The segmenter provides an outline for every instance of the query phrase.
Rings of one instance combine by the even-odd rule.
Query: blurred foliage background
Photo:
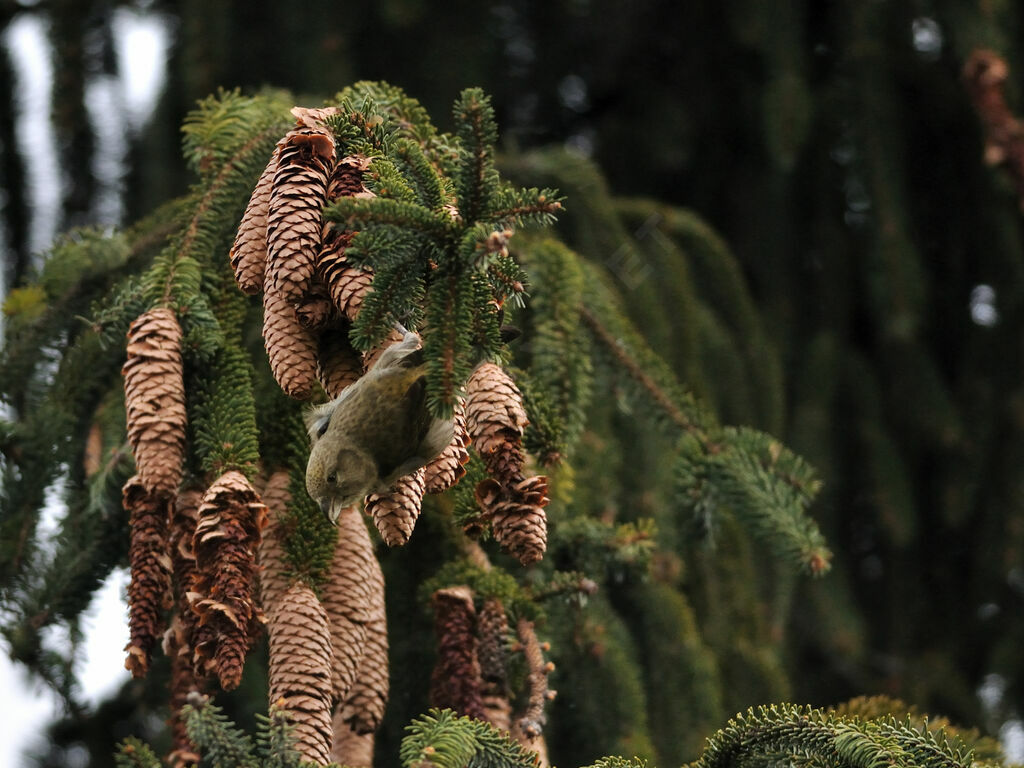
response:
[[[622,576],[617,587],[592,599],[584,620],[549,627],[562,675],[550,733],[554,762],[577,765],[609,752],[645,753],[665,767],[694,757],[704,736],[738,708],[782,699],[823,705],[878,692],[1004,737],[1021,733],[1024,710],[1024,249],[1020,208],[1010,180],[982,162],[982,132],[960,77],[964,61],[976,47],[992,47],[1009,61],[1008,99],[1024,114],[1024,6],[1011,0],[649,1],[551,0],[513,3],[382,0],[373,4],[42,0],[0,4],[4,48],[0,61],[0,242],[7,290],[32,278],[53,233],[84,224],[126,225],[186,190],[191,179],[181,158],[179,127],[196,100],[219,88],[283,86],[311,105],[358,79],[388,79],[442,117],[461,88],[476,84],[492,95],[501,129],[504,173],[523,184],[558,186],[568,201],[557,230],[564,240],[609,274],[646,339],[724,422],[769,430],[818,468],[826,486],[812,510],[836,555],[831,574],[810,582],[778,571],[737,531],[719,530],[716,551],[694,546],[666,499],[671,447],[652,438],[614,402],[595,407],[592,424],[612,424],[616,444],[585,436],[576,503],[609,520],[656,519],[663,536],[651,579]],[[58,765],[68,744],[87,744],[97,766],[116,740],[159,708],[159,692],[132,683],[96,710],[80,709],[52,728],[53,751],[39,763]],[[168,45],[155,75],[159,91],[152,112],[135,121],[121,86],[137,75],[125,44],[130,29],[157,29]],[[431,575],[430,532],[420,531],[388,585],[398,615],[411,616],[410,635],[429,632],[429,618],[412,604],[417,583]],[[397,650],[392,681],[403,680],[403,665],[426,668],[395,685],[395,708],[415,715],[430,667],[427,648]],[[41,107],[28,99],[30,79],[45,73],[20,43],[33,31],[52,70],[52,99]],[[238,716],[262,708],[262,698],[244,684],[229,707]],[[571,676],[597,656],[606,675]],[[400,716],[381,748],[400,738]]]

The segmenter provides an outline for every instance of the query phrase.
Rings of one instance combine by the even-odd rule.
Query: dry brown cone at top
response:
[[[503,484],[509,485],[522,479],[524,456],[521,444],[521,438],[528,421],[520,392],[508,374],[498,365],[488,362],[480,365],[473,372],[466,384],[466,425],[473,444],[483,460],[490,474]]]
[[[182,708],[193,691],[201,692],[202,685],[195,677],[187,648],[182,648],[184,633],[180,615],[176,615],[164,637],[164,651],[171,661],[170,704],[171,715],[167,722],[171,726],[172,740],[172,750],[167,757],[168,764],[174,768],[183,768],[196,765],[200,759],[198,750],[188,737],[184,719],[181,714]]]
[[[127,482],[123,489],[123,505],[130,513],[130,541],[129,556],[131,579],[128,589],[130,641],[125,648],[128,653],[124,666],[136,677],[143,677],[147,673],[153,649],[164,630],[163,612],[170,608],[171,561],[168,555],[167,531],[170,501],[165,497],[148,492],[137,474]]]
[[[456,586],[437,590],[432,597],[436,633],[438,644],[436,661],[431,680],[430,700],[431,706],[439,708],[451,708],[459,714],[477,719],[486,719],[481,698],[481,671],[477,655],[476,616],[472,592],[467,586]]]
[[[525,565],[539,561],[543,556],[546,548],[547,530],[546,515],[543,508],[547,503],[547,478],[543,476],[533,476],[508,487],[504,487],[492,477],[481,481],[476,488],[477,503],[491,521],[492,531],[499,545]]]
[[[122,370],[125,388],[127,432],[142,483],[148,490],[168,495],[175,493],[181,480],[186,428],[185,396],[181,350],[182,331],[172,310],[160,307],[145,312],[133,321],[128,332],[127,359]]]
[[[335,307],[352,321],[357,316],[372,281],[373,272],[348,263],[345,257],[345,251],[355,233],[343,230],[333,224],[325,223],[322,238],[322,246],[317,257],[317,271],[327,286]],[[357,196],[371,196],[362,183],[362,176],[370,162],[368,158],[357,156],[349,156],[337,162],[333,168],[327,188],[327,199],[330,203],[342,197]]]
[[[196,575],[196,560],[194,548],[194,538],[199,506],[202,499],[202,493],[195,489],[183,489],[177,496],[170,521],[169,550],[172,564],[173,590],[177,613],[173,625],[178,636],[175,645],[175,653],[182,655],[190,660],[197,630],[198,617],[191,609],[187,594],[191,588]]]
[[[317,375],[329,397],[335,398],[347,387],[359,379],[363,373],[362,355],[352,347],[348,335],[349,330],[348,323],[323,331],[319,338],[317,358]]]
[[[377,529],[388,546],[402,546],[409,540],[416,522],[420,514],[422,500],[425,492],[424,479],[424,467],[399,478],[388,494],[371,494],[365,498],[365,513],[371,516]]]
[[[338,535],[329,577],[322,589],[322,603],[329,617],[333,651],[332,674],[332,687],[335,700],[340,703],[347,697],[356,679],[366,648],[367,629],[384,600],[384,581],[363,516],[354,506],[341,511],[338,521]]]
[[[338,705],[335,720],[347,723],[356,734],[367,734],[375,732],[382,721],[389,694],[389,670],[387,625],[382,594],[380,601],[375,607],[373,619],[367,626],[366,646],[355,681],[345,701]]]
[[[341,113],[340,109],[335,107],[309,108],[296,106],[289,111],[296,118],[296,122],[299,127],[304,127],[318,129],[325,127],[327,119]]]
[[[454,433],[452,441],[439,455],[425,466],[425,486],[428,493],[436,494],[444,492],[456,484],[466,473],[465,465],[470,459],[467,449],[469,442],[469,435],[466,427],[465,410],[465,400],[458,397],[453,414]]]
[[[189,597],[192,608],[199,616],[200,629],[212,628],[214,633],[205,632],[194,648],[201,669],[215,671],[222,687],[229,691],[239,684],[246,655],[261,631],[263,615],[255,598],[256,582],[256,553],[267,516],[266,507],[243,474],[237,471],[227,471],[204,493],[194,539],[197,571]]]
[[[328,130],[301,127],[289,132],[279,147],[277,169],[273,180],[267,223],[267,259],[266,280],[289,301],[298,301],[307,293],[314,271],[316,257],[321,247],[322,229],[322,208],[325,202],[328,179],[334,159],[334,142]]]
[[[273,375],[284,392],[294,398],[302,400],[310,396],[316,377],[316,342],[312,332],[298,323],[293,305],[267,281],[264,296],[264,320],[263,335]]]
[[[266,481],[262,490],[261,497],[267,508],[268,523],[262,534],[257,554],[259,569],[259,589],[260,603],[265,615],[269,616],[274,606],[278,605],[292,584],[286,573],[282,540],[283,532],[280,526],[280,520],[285,515],[291,499],[289,488],[291,476],[287,470],[277,470],[272,473]]]
[[[258,180],[242,218],[229,257],[237,285],[245,293],[251,295],[257,294],[263,289],[267,258],[267,225],[273,181],[277,170],[280,146],[284,143],[283,139],[275,148],[265,169]]]
[[[331,645],[327,615],[313,591],[300,581],[290,588],[281,602],[274,607],[270,615],[269,702],[285,710],[293,727],[294,743],[302,758],[318,765],[326,765],[329,761],[332,734],[331,721]]]

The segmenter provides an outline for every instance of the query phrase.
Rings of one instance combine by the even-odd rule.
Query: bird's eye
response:
[[[317,429],[317,438],[322,437],[326,432],[329,425],[329,421],[325,420]]]
[[[334,473],[332,473],[328,475],[326,479],[328,483],[332,484],[336,483],[337,479],[337,475]]]

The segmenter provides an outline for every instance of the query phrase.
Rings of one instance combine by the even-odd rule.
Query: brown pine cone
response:
[[[180,491],[176,500],[170,521],[169,548],[173,570],[174,597],[177,613],[175,621],[180,635],[177,642],[177,649],[179,653],[190,658],[196,634],[198,617],[191,609],[187,594],[191,590],[196,574],[196,560],[194,548],[194,536],[198,518],[198,509],[202,499],[202,493],[194,489],[185,489]]]
[[[302,127],[289,132],[278,152],[278,164],[272,186],[267,225],[267,278],[277,291],[290,301],[298,301],[307,293],[314,270],[314,263],[321,246],[322,230],[322,208],[325,202],[328,178],[334,159],[334,142],[328,130]]]
[[[366,645],[364,654],[359,666],[357,678],[346,700],[339,706],[336,718],[349,725],[356,734],[367,734],[376,731],[382,720],[389,695],[389,672],[387,627],[383,599],[375,610],[374,618],[367,626]]]
[[[480,482],[476,489],[477,503],[491,522],[493,533],[500,546],[518,559],[524,565],[539,561],[546,550],[547,528],[546,515],[543,508],[548,502],[546,495],[547,479],[542,476],[535,476],[521,481],[510,487],[505,487],[492,478]]]
[[[350,725],[342,719],[342,710],[339,706],[332,719],[333,739],[330,756],[334,763],[352,768],[372,768],[375,738],[375,734],[373,730],[361,734],[356,732]]]
[[[425,492],[424,479],[424,469],[422,468],[400,478],[388,494],[371,494],[365,498],[365,513],[371,515],[378,530],[388,546],[402,546],[409,540],[420,513],[422,500]]]
[[[281,142],[279,142],[256,185],[241,221],[229,257],[237,285],[246,294],[255,295],[263,289],[267,258],[267,223],[273,182],[278,166],[278,159]]]
[[[341,110],[336,107],[310,108],[295,106],[289,112],[295,117],[297,126],[315,129],[323,129],[326,125],[327,118],[340,114]]]
[[[507,675],[506,669],[507,641],[510,632],[504,607],[501,601],[496,598],[488,598],[478,615],[479,657],[482,678],[486,684],[492,685],[504,692]]]
[[[325,285],[318,279],[313,279],[310,285],[309,290],[301,299],[294,304],[294,309],[297,321],[305,328],[311,330],[319,330],[330,324],[336,317],[336,312],[329,296]]]
[[[463,398],[459,398],[456,403],[453,416],[454,435],[451,443],[433,460],[426,465],[424,479],[427,493],[438,494],[447,490],[456,484],[466,473],[465,464],[471,459],[466,448],[469,443],[469,435],[466,427],[465,410],[465,402]]]
[[[124,666],[136,677],[143,677],[147,673],[153,649],[164,630],[163,612],[170,608],[172,562],[168,554],[168,532],[169,502],[165,497],[148,492],[137,474],[127,482],[123,489],[123,505],[130,514],[130,526],[131,534],[129,556],[131,579],[128,587],[130,640],[125,649],[128,653]]]
[[[477,653],[476,618],[472,592],[466,585],[437,590],[432,597],[435,621],[435,631],[438,641],[437,659],[431,679],[430,704],[438,708],[450,708],[462,715],[477,719],[485,719],[481,697],[481,673]]]
[[[323,244],[316,261],[318,275],[327,287],[332,301],[337,310],[350,320],[354,320],[358,315],[365,297],[370,291],[373,278],[372,270],[350,264],[345,257],[345,251],[354,235],[350,232],[341,232],[326,224],[323,237]]]
[[[330,203],[343,197],[372,195],[363,184],[363,175],[370,165],[373,159],[360,155],[350,155],[339,160],[333,167],[327,187],[327,198]]]
[[[332,737],[331,718],[331,664],[332,652],[327,615],[311,588],[300,582],[292,586],[270,615],[269,700],[286,711],[292,724],[295,746],[303,759],[322,766],[328,764]]]
[[[525,459],[521,445],[521,438],[528,421],[519,390],[505,371],[495,363],[484,363],[475,369],[468,380],[466,388],[466,425],[474,446],[486,465],[489,473],[503,484],[511,484],[522,479],[522,469]]]
[[[287,470],[279,470],[272,473],[264,485],[261,496],[268,511],[268,524],[262,534],[257,553],[259,569],[260,604],[265,615],[269,616],[274,607],[280,604],[281,600],[290,587],[291,581],[287,574],[288,568],[285,563],[282,538],[284,534],[280,526],[280,521],[287,511],[287,507],[291,500],[289,488],[291,476]]]
[[[193,652],[199,657],[201,671],[209,671],[212,666],[224,690],[231,690],[240,683],[245,654],[261,632],[263,614],[255,599],[256,579],[255,553],[259,545],[261,531],[266,525],[267,509],[242,473],[230,470],[221,476],[204,494],[194,538],[197,573],[190,596],[191,607],[199,616],[200,630],[212,629],[201,633]]]
[[[356,679],[366,649],[367,625],[373,620],[384,600],[384,581],[363,516],[355,506],[341,511],[338,521],[338,537],[329,578],[322,590],[323,604],[330,620],[332,645],[334,649],[332,672],[333,693],[337,701],[343,701],[348,695]]]
[[[318,377],[329,397],[335,398],[347,387],[359,379],[363,373],[362,358],[358,351],[353,348],[348,338],[348,325],[344,324],[339,327],[329,329],[320,334],[317,358],[318,363],[317,372]]]
[[[172,310],[159,306],[139,316],[131,325],[128,333],[127,358],[122,370],[125,385],[127,430],[141,481],[148,490],[168,495],[174,494],[181,480],[185,440],[186,416],[181,347],[182,331]]]
[[[310,396],[316,375],[316,343],[312,333],[297,321],[293,305],[267,281],[264,294],[264,323],[263,334],[272,372],[284,392],[293,398],[304,400]]]
[[[170,717],[167,722],[171,727],[172,739],[172,750],[167,757],[168,764],[175,768],[184,768],[196,765],[200,759],[198,750],[188,737],[184,719],[181,714],[181,710],[192,692],[201,692],[202,685],[195,677],[189,655],[189,649],[181,645],[184,635],[180,614],[176,615],[164,638],[164,651],[171,661],[170,704]]]

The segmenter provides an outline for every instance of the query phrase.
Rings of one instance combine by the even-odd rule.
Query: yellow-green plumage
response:
[[[430,414],[425,397],[425,372],[418,334],[408,332],[401,342],[387,349],[373,368],[332,402],[311,410],[307,415],[307,424],[313,442],[306,474],[307,491],[335,521],[341,510],[357,502],[370,493],[386,493],[398,478],[424,465],[439,454],[453,438],[452,420],[437,419]]]

